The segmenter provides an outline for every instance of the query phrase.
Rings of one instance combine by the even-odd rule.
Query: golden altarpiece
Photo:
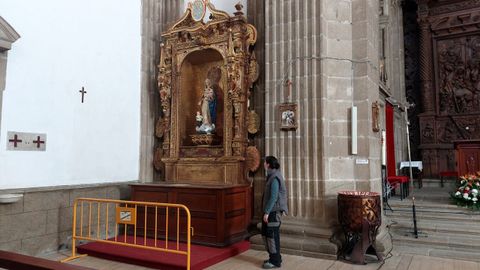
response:
[[[225,245],[243,238],[251,219],[251,189],[247,174],[259,166],[259,154],[254,146],[249,145],[248,133],[255,133],[259,122],[255,112],[249,110],[250,89],[258,77],[258,66],[253,49],[257,36],[256,28],[247,23],[240,4],[236,5],[237,12],[232,16],[225,12],[218,10],[207,0],[194,0],[188,7],[183,17],[162,35],[161,53],[159,65],[158,86],[162,110],[156,128],[156,136],[163,140],[162,146],[156,149],[155,166],[165,167],[165,182],[161,184],[139,185],[132,185],[132,199],[186,204],[192,212],[192,222],[196,232],[193,241],[213,245]],[[205,19],[207,9],[211,15]]]

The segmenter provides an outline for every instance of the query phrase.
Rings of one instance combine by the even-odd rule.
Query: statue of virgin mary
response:
[[[215,131],[216,112],[217,102],[217,98],[210,79],[207,78],[205,81],[205,87],[203,92],[202,97],[198,104],[201,108],[202,123],[199,127],[195,128],[198,133],[205,133],[210,134]]]

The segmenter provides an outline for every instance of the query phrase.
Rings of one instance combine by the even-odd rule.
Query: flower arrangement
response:
[[[480,210],[480,193],[479,195],[480,187],[480,171],[475,174],[466,175],[461,177],[456,192],[451,194],[452,198],[457,205],[471,208],[475,210]]]

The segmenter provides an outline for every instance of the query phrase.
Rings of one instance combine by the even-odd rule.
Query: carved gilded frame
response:
[[[158,122],[156,132],[158,137],[163,139],[160,153],[155,158],[166,164],[166,180],[170,182],[194,182],[192,178],[194,174],[210,174],[209,183],[214,184],[232,184],[245,183],[246,179],[245,168],[246,150],[248,145],[247,120],[249,91],[258,76],[258,66],[252,48],[257,38],[257,32],[254,26],[248,24],[239,6],[234,16],[229,16],[226,12],[218,10],[207,0],[205,0],[206,8],[212,13],[210,20],[205,23],[201,20],[195,21],[192,17],[192,9],[190,5],[181,19],[162,35],[164,41],[161,45],[161,52],[158,77],[158,86],[161,102],[162,112]],[[199,147],[188,149],[182,148],[180,141],[179,119],[181,90],[180,83],[183,78],[181,72],[181,65],[192,52],[201,52],[208,49],[212,49],[218,52],[223,58],[222,72],[226,78],[226,84],[223,90],[224,102],[223,142],[221,151],[218,147]],[[208,172],[201,168],[210,168],[217,172]],[[192,173],[187,174],[190,168]],[[155,164],[160,163],[156,159]]]

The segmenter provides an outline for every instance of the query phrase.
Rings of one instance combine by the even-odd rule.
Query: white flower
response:
[[[473,202],[477,202],[478,200],[475,196],[472,200]]]
[[[463,196],[465,199],[469,198],[469,197],[468,193],[464,193]]]
[[[471,200],[471,197],[467,197],[467,200]]]
[[[478,190],[477,189],[473,189],[470,191],[474,194],[478,194]]]
[[[460,196],[461,195],[460,191],[457,191],[455,194],[455,196]]]

